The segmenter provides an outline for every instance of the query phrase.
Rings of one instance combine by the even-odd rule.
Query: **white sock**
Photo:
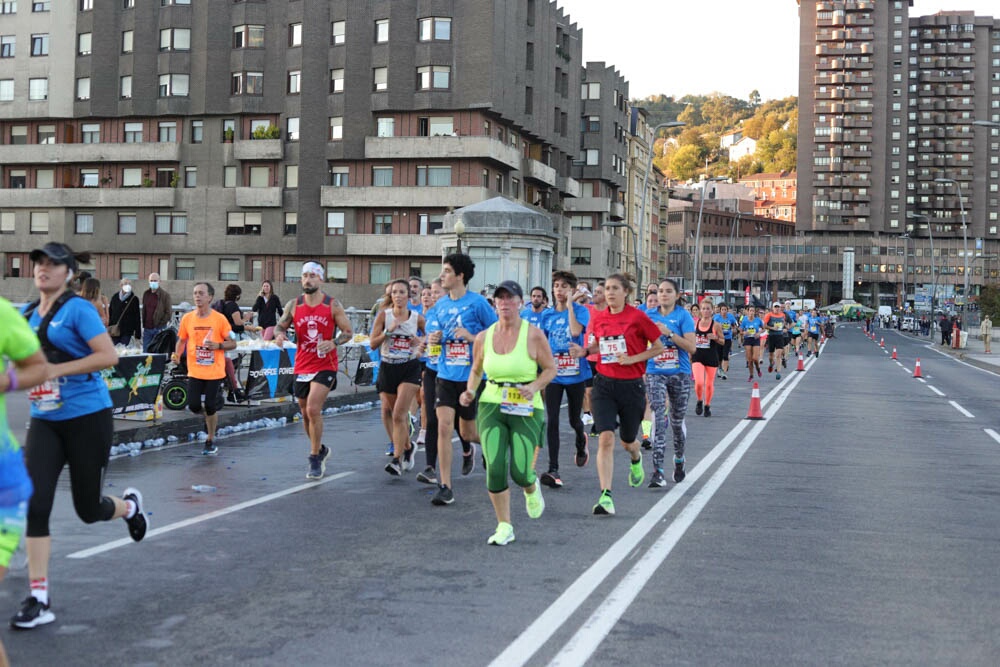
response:
[[[35,579],[31,580],[30,594],[42,604],[48,604],[49,599],[47,578]]]
[[[137,506],[135,502],[131,500],[128,499],[124,500],[127,507],[124,519],[130,519],[134,517],[137,511]]]

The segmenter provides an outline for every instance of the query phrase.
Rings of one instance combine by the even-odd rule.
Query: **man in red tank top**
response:
[[[332,297],[319,290],[325,278],[321,264],[307,261],[303,266],[301,280],[303,294],[287,303],[282,318],[274,328],[274,340],[280,347],[284,344],[288,327],[294,323],[297,345],[294,370],[295,376],[294,393],[300,406],[305,430],[310,440],[309,471],[306,479],[321,479],[331,450],[321,442],[323,429],[322,410],[326,399],[331,390],[336,388],[338,367],[337,346],[351,339],[353,335],[352,326],[342,306]],[[335,337],[335,331],[339,328],[341,333]]]

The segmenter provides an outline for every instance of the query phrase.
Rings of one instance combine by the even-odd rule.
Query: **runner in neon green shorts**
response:
[[[499,524],[487,543],[502,546],[515,540],[510,517],[510,495],[507,480],[509,475],[524,491],[527,513],[530,518],[539,518],[544,510],[544,502],[533,466],[534,449],[542,440],[544,417],[542,391],[556,375],[556,368],[546,336],[541,330],[519,318],[524,296],[521,288],[515,281],[504,281],[496,289],[493,295],[499,321],[476,336],[473,363],[465,391],[459,398],[463,406],[472,405],[484,371],[489,379],[479,400],[477,422],[487,469],[487,487]]]

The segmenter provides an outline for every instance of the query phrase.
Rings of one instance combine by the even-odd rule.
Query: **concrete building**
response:
[[[560,211],[583,192],[571,173],[579,152],[581,32],[554,2],[477,0],[460,3],[423,3],[415,0],[223,2],[87,2],[50,4],[19,2],[15,13],[0,14],[0,35],[13,37],[13,57],[0,58],[0,211],[4,294],[27,294],[28,251],[51,239],[98,251],[93,270],[105,284],[158,271],[181,297],[195,278],[254,287],[261,279],[296,282],[303,260],[321,258],[336,292],[349,303],[368,303],[390,277],[438,274],[441,254],[440,231],[446,212],[500,195],[544,211]],[[559,223],[557,253],[569,254],[568,223]]]
[[[628,250],[624,255],[623,269],[646,282],[653,274],[650,269],[658,263],[659,213],[660,184],[664,176],[654,165],[647,171],[654,138],[645,109],[633,106],[630,111],[630,128],[628,137],[629,157],[627,166],[626,215],[626,227],[618,230]],[[638,253],[634,244],[640,239]],[[641,271],[637,267],[637,260],[641,265]]]
[[[792,222],[796,222],[797,202],[797,172],[782,171],[777,173],[760,173],[738,179],[739,183],[752,189],[754,196],[754,213],[759,216],[770,217]]]
[[[728,158],[730,162],[738,162],[742,157],[753,156],[756,152],[757,141],[750,137],[743,137],[728,147]]]

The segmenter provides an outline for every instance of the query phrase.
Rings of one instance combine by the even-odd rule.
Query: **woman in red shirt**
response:
[[[573,356],[581,357],[598,353],[591,400],[595,428],[599,434],[597,465],[602,494],[593,509],[594,514],[614,515],[615,511],[611,495],[613,470],[614,434],[617,420],[622,445],[631,455],[629,485],[639,487],[644,479],[640,444],[637,438],[645,406],[645,389],[643,379],[647,360],[660,354],[663,349],[659,329],[646,314],[627,303],[633,285],[625,275],[615,274],[606,278],[604,293],[608,308],[594,313],[588,327],[588,339],[593,341],[585,348],[571,344],[570,351]]]

